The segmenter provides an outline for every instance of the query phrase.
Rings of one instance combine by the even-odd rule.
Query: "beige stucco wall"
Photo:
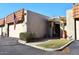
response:
[[[79,40],[79,20],[77,20],[76,23],[76,39]]]
[[[0,27],[0,36],[1,34],[1,28],[3,27]]]
[[[22,32],[28,32],[35,33],[35,37],[38,38],[44,37],[47,33],[47,23],[48,17],[34,12],[30,11],[26,11],[28,10],[24,11],[26,14],[24,17],[24,19],[23,23],[20,23],[16,24],[16,29],[14,29],[14,24],[10,25],[9,26],[9,37],[12,37],[19,38],[19,34]],[[7,28],[7,24],[6,24],[3,29],[4,34],[6,32],[8,27]]]
[[[44,37],[47,33],[47,29],[48,25],[47,27],[47,21],[48,17],[37,13],[31,11],[27,11],[27,18],[28,16],[27,21],[27,27],[28,25],[27,30],[29,32],[35,33],[35,37],[38,38]]]
[[[26,32],[26,29],[23,24],[24,23],[20,24],[22,23],[16,25],[16,29],[14,31],[14,25],[10,25],[9,28],[9,37],[14,37],[19,38],[19,34],[22,32]]]
[[[65,28],[67,32],[68,37],[72,36],[73,39],[75,39],[75,35],[74,28],[74,20],[72,16],[72,10],[67,10],[66,15],[66,22],[67,24]]]
[[[6,25],[4,26],[2,32],[3,30],[3,36],[6,36],[4,35],[8,33],[7,32],[8,24],[4,24]]]
[[[19,34],[22,32],[27,32],[27,25],[26,27],[27,19],[27,15],[26,16],[25,14],[23,23],[20,23],[16,25],[16,29],[14,29],[14,25],[9,25],[9,37],[14,37],[19,38]],[[27,14],[27,11],[23,11],[26,13]]]

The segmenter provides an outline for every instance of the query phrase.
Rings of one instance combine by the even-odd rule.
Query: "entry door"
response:
[[[79,21],[76,21],[76,39],[79,40]]]
[[[60,38],[60,24],[56,24],[54,25],[54,29],[53,36],[56,38]]]

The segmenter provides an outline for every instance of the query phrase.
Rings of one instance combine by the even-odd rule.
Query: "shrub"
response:
[[[25,32],[21,32],[23,33],[20,33],[20,39],[25,41],[28,42],[32,41],[32,40],[34,36],[32,33]]]

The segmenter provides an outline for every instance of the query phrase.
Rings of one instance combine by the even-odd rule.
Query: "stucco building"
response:
[[[75,4],[73,4],[73,8],[69,10],[67,10],[66,15],[66,22],[67,20],[66,24],[67,22],[66,28],[67,34],[68,36],[72,36],[73,39],[78,40],[79,40],[79,4],[77,3]]]
[[[37,34],[35,35],[37,38],[42,37],[45,35],[46,35],[47,31],[47,25],[46,27],[48,16],[45,16],[31,11],[22,9],[17,11],[16,12],[11,14],[6,17],[2,19],[0,19],[0,35],[4,35],[5,36],[6,35],[10,37],[14,37],[19,38],[19,34],[22,32],[31,32]],[[16,23],[17,21],[15,29],[14,28],[15,24],[14,26],[14,14],[16,15]]]
[[[46,37],[55,38],[59,37],[58,38],[62,37],[60,35],[62,34],[60,26],[61,26],[60,17],[56,18],[58,17],[54,18],[55,17],[51,18],[49,17],[38,13],[23,9],[22,9],[20,10],[19,10],[9,15],[4,18],[0,19],[0,35],[5,36],[19,38],[19,34],[22,32],[26,32],[33,33],[35,34],[35,38],[41,38]]]

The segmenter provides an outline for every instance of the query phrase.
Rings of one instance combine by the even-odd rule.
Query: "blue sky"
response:
[[[4,3],[0,4],[0,18],[3,18],[12,13],[20,9],[25,8],[26,10],[30,10],[44,15],[51,16],[66,16],[66,11],[67,9],[71,9],[72,8],[72,4],[70,3]]]

